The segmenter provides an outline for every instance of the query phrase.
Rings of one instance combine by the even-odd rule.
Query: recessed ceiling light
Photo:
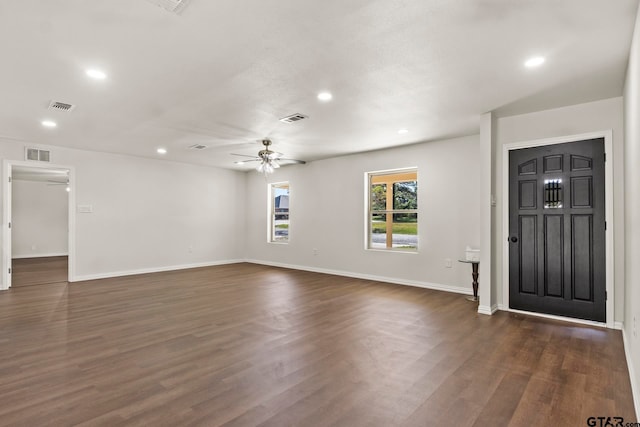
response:
[[[538,57],[532,57],[527,60],[524,65],[529,68],[531,68],[536,67],[541,65],[545,62],[545,58],[540,56],[536,56]]]
[[[320,101],[330,101],[332,98],[332,94],[328,92],[322,92],[318,94],[317,97]]]
[[[49,120],[45,120],[41,122],[42,126],[51,128],[55,128],[57,125],[57,123],[53,121]]]
[[[407,129],[400,129],[399,131],[398,129],[398,134],[405,134],[409,132]]]
[[[105,73],[103,71],[96,69],[86,69],[86,74],[90,77],[97,80],[103,80],[107,77]]]
[[[167,149],[163,148],[159,148],[156,150],[158,154],[165,154],[167,153]]]

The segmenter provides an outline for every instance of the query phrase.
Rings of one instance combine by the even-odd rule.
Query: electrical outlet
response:
[[[316,256],[319,254],[319,250],[317,248],[313,248],[313,255]]]
[[[31,247],[31,249],[32,251],[36,251],[37,247],[34,243]]]
[[[445,268],[452,268],[452,260],[448,258],[446,259],[445,260]]]
[[[193,247],[191,244],[188,248],[188,252],[191,253],[193,252]]]

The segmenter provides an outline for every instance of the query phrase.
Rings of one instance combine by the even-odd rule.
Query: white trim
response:
[[[493,315],[497,310],[498,312],[498,306],[499,305],[495,304],[491,306],[479,305],[478,308],[477,312],[480,314],[489,315]]]
[[[420,281],[412,281],[403,279],[393,278],[339,270],[334,270],[305,266],[288,264],[276,262],[251,259],[246,259],[245,262],[262,265],[319,273],[361,279],[396,284],[448,292],[467,295],[472,295],[474,291],[466,288]]]
[[[604,144],[605,154],[607,158],[605,164],[605,219],[607,223],[607,229],[605,233],[606,267],[606,291],[608,297],[606,303],[606,327],[614,329],[615,307],[614,264],[615,266],[614,240],[613,189],[613,130],[604,131],[519,142],[503,144],[502,162],[503,170],[502,176],[503,184],[502,192],[503,208],[503,216],[502,220],[503,234],[500,241],[503,246],[502,268],[503,286],[503,296],[502,306],[509,307],[509,246],[506,240],[509,234],[509,151],[518,149],[566,143],[597,138],[604,138]],[[599,322],[591,322],[597,325],[603,325]],[[554,316],[563,319],[561,316]]]
[[[492,193],[493,160],[492,155],[494,135],[494,114],[490,112],[482,115],[480,119],[480,137],[479,142],[480,154],[478,160],[480,167],[480,173],[477,179],[479,189],[480,205],[477,211],[480,218],[480,257],[479,282],[488,285],[480,286],[478,291],[479,305],[478,312],[491,315],[497,310],[495,303],[497,297],[493,295],[493,278],[495,274],[493,264],[492,250],[494,227],[492,223],[492,212],[493,208],[491,203]]]
[[[234,259],[232,260],[225,260],[205,262],[200,263],[184,264],[161,267],[155,267],[132,270],[103,273],[80,275],[76,275],[74,282],[94,280],[118,277],[152,273],[163,272],[187,269],[223,265],[241,263],[245,262],[245,260],[239,259]]]
[[[30,254],[18,255],[12,254],[12,259],[21,259],[36,258],[55,257],[64,256],[68,256],[68,252],[64,252],[66,253],[47,253],[41,254],[43,253],[35,254]]]
[[[622,333],[625,355],[627,363],[632,392],[632,396],[636,413],[636,419],[640,421],[640,390],[639,386],[636,382],[635,370],[632,359],[630,351],[630,343],[627,337],[626,330],[623,326]]]
[[[509,308],[502,311],[506,311],[526,315],[530,316],[543,318],[571,323],[573,323],[591,326],[603,328],[608,328],[606,323],[574,318],[554,315],[527,311]]]
[[[3,177],[8,177],[10,172],[14,166],[22,166],[31,168],[52,169],[63,169],[68,170],[70,191],[68,197],[68,282],[74,281],[75,273],[76,233],[76,215],[75,211],[76,197],[75,167],[71,166],[49,163],[43,163],[31,161],[21,161],[4,159],[3,164]],[[9,214],[8,209],[10,204],[8,191],[8,183],[6,179],[3,179],[2,187],[3,191],[2,197],[3,207],[3,218],[2,245],[3,249],[10,248],[10,243],[8,237],[8,233],[3,232]],[[11,253],[4,253],[0,263],[3,270],[2,279],[3,284],[0,284],[0,290],[4,290],[8,289],[6,282],[6,274],[11,257]]]
[[[9,184],[9,180],[12,175],[12,168],[10,165],[8,160],[3,160],[2,187],[2,195],[3,213],[2,228],[0,231],[2,235],[2,259],[0,262],[2,271],[0,275],[1,281],[0,286],[0,290],[6,290],[10,288],[11,284],[11,277],[8,271],[9,266],[11,262],[11,246],[12,240],[8,230],[8,222],[10,221],[11,211],[11,194]]]
[[[615,323],[614,321],[613,329],[618,330],[623,330],[624,326],[625,325],[621,322],[616,321]]]

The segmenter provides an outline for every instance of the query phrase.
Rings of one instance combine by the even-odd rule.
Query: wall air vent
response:
[[[168,11],[176,14],[180,14],[185,8],[187,4],[191,0],[147,0],[151,3],[164,9]]]
[[[192,150],[203,150],[207,148],[208,148],[208,146],[200,144],[195,144],[188,147],[188,148]]]
[[[32,161],[50,162],[50,150],[45,150],[34,148],[25,147],[25,160]]]
[[[49,110],[64,112],[70,112],[75,109],[75,105],[70,104],[61,102],[53,101],[51,101],[48,107],[48,111]]]
[[[279,120],[286,123],[291,123],[299,121],[307,118],[309,117],[299,113],[297,113],[292,115],[284,117],[280,119]]]

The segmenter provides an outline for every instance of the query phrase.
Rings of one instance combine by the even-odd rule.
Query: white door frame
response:
[[[17,161],[4,159],[3,164],[3,172],[2,195],[3,211],[2,234],[2,242],[3,254],[1,263],[3,268],[1,277],[0,290],[4,290],[8,289],[9,277],[8,268],[11,258],[11,253],[4,252],[10,248],[9,234],[7,231],[10,215],[11,201],[9,198],[8,189],[9,184],[8,179],[10,172],[14,166],[20,166],[33,168],[54,169],[65,169],[69,171],[69,183],[70,191],[68,195],[68,281],[71,282],[75,281],[75,255],[76,251],[75,244],[76,227],[75,202],[76,198],[75,171],[75,167],[64,165],[23,161]]]
[[[503,169],[503,186],[502,190],[503,200],[503,233],[502,237],[503,253],[503,309],[508,311],[521,312],[524,311],[509,308],[509,246],[507,240],[509,233],[509,151],[519,149],[566,143],[597,138],[604,138],[604,146],[606,159],[605,164],[605,219],[607,226],[605,233],[606,269],[606,290],[607,294],[606,307],[606,323],[564,317],[531,312],[524,312],[529,314],[587,324],[614,328],[614,311],[615,307],[614,280],[614,235],[613,194],[613,134],[612,130],[596,132],[504,144],[502,157]]]

